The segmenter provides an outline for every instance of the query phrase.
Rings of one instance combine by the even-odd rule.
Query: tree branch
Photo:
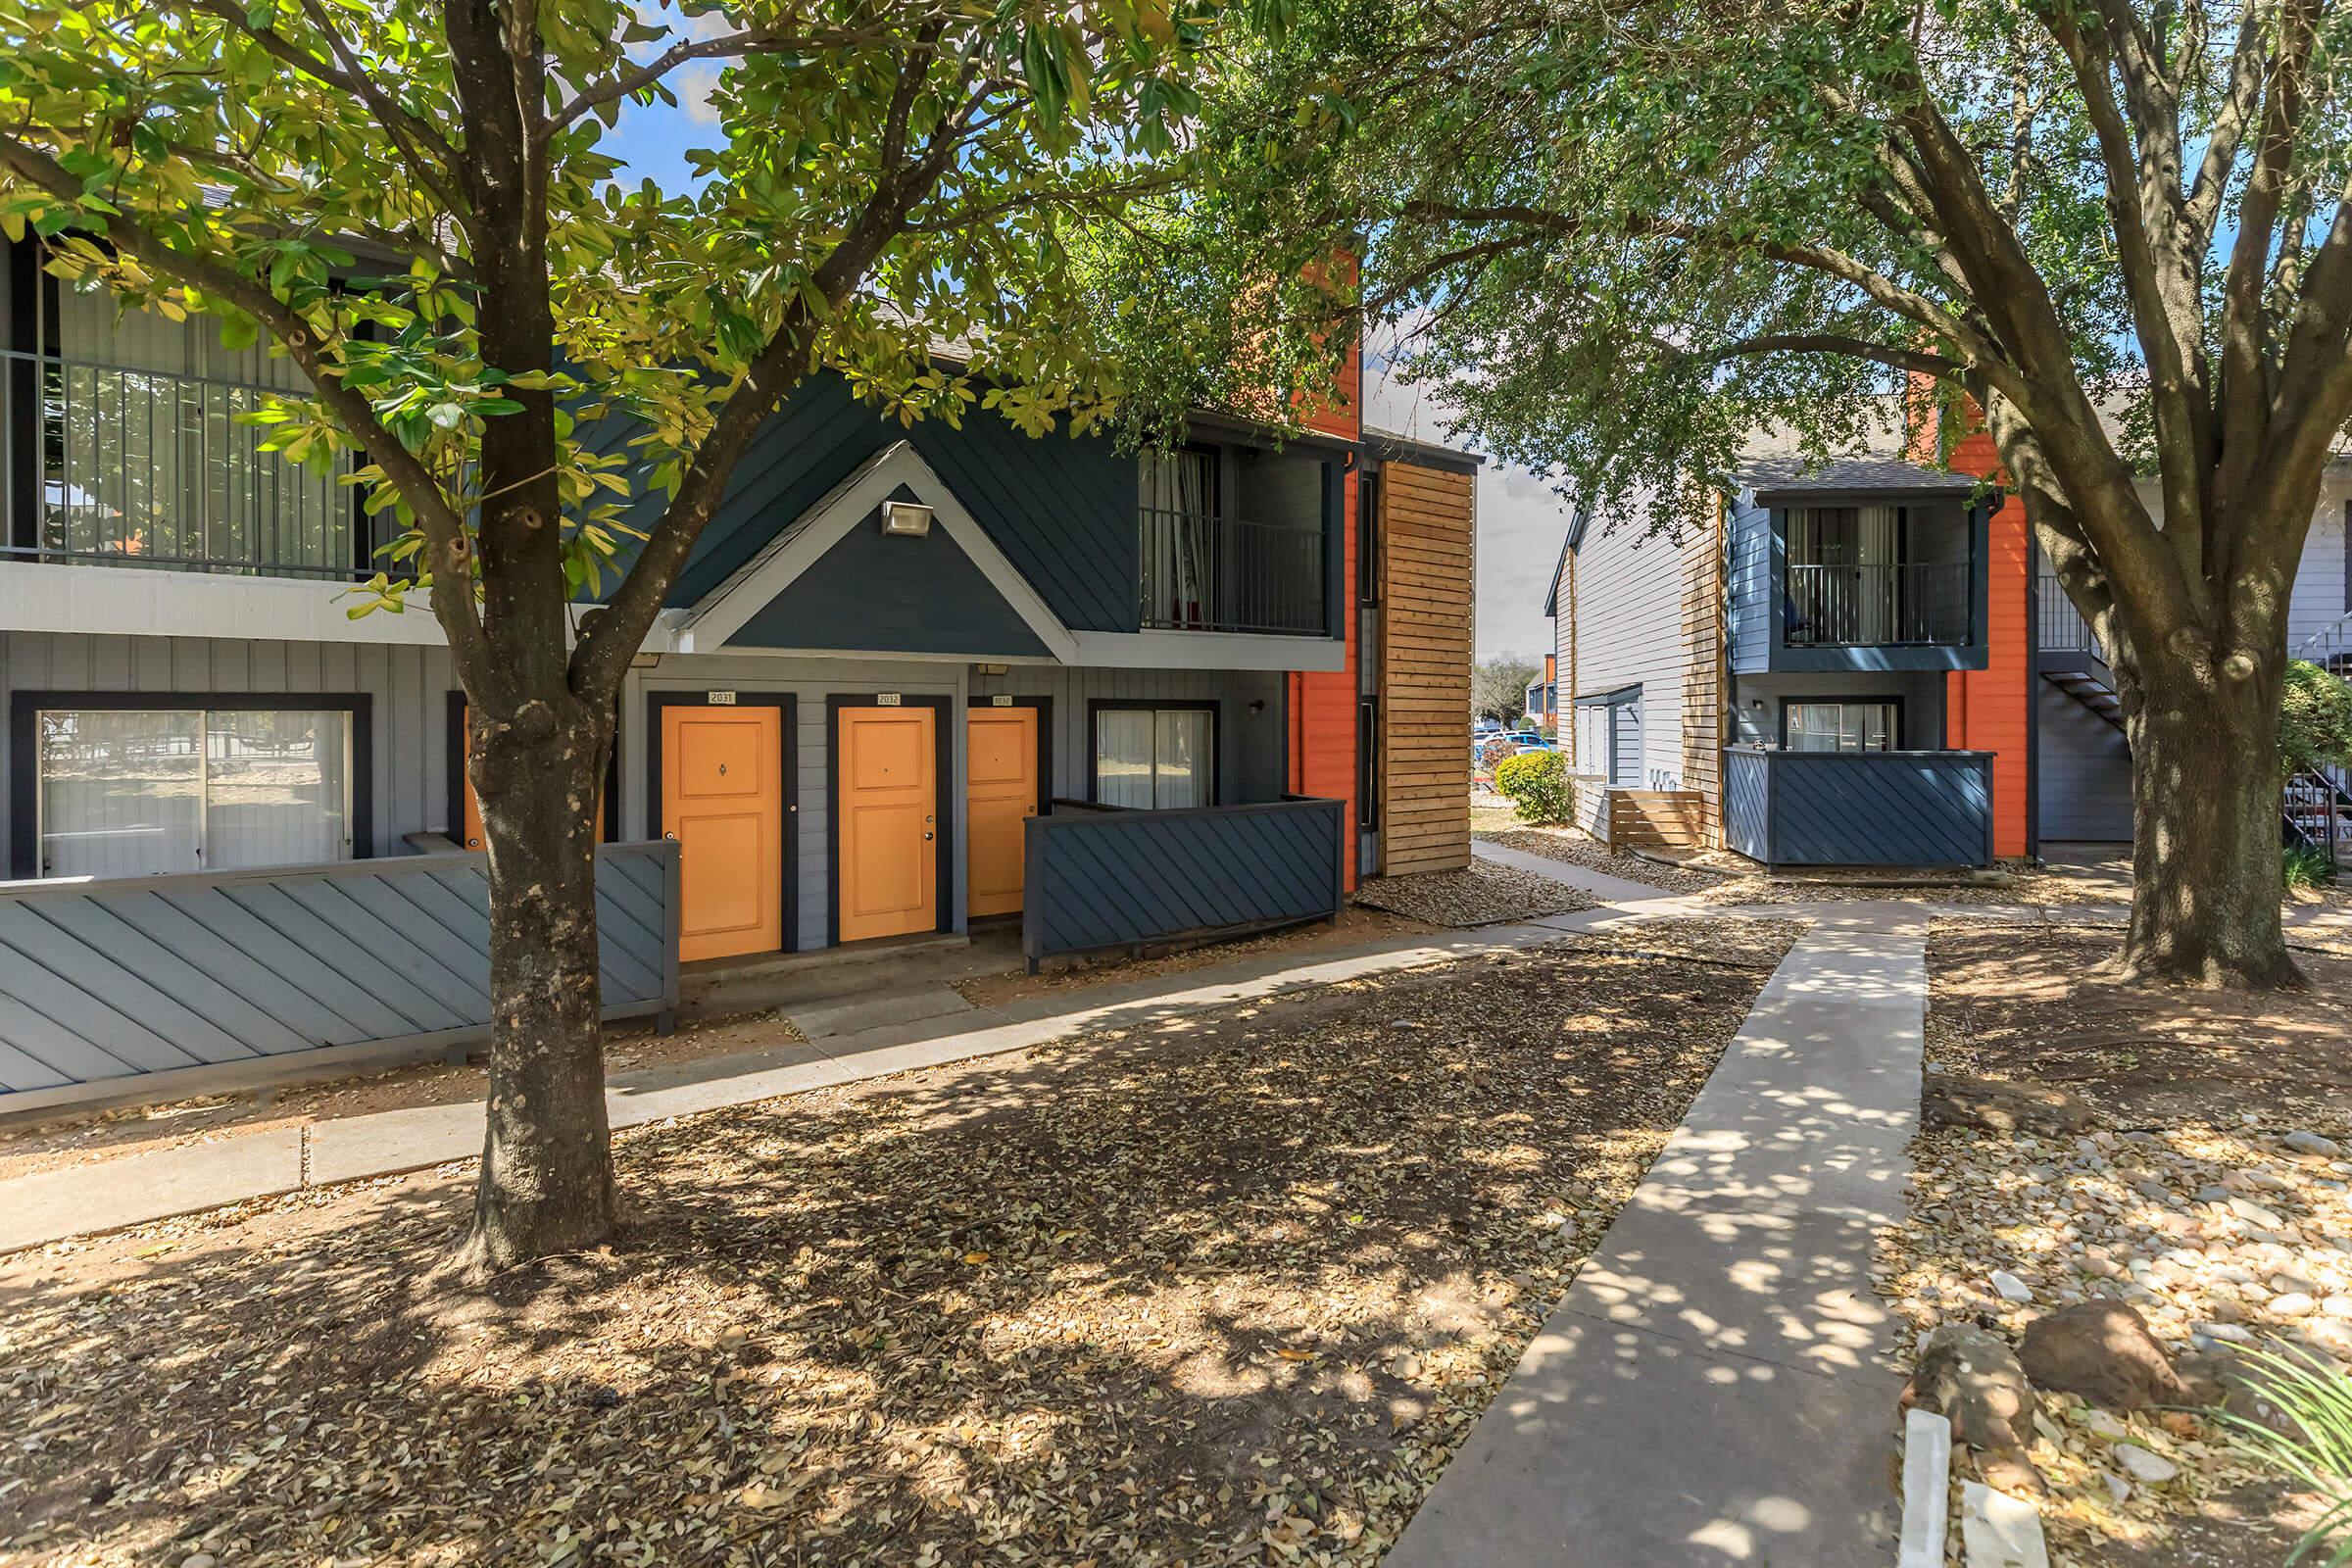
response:
[[[233,304],[260,321],[305,372],[319,399],[407,500],[427,541],[436,587],[430,599],[462,670],[487,671],[489,662],[473,592],[470,553],[464,522],[431,470],[378,420],[365,396],[345,385],[325,358],[305,318],[259,283],[219,262],[190,256],[170,247],[122,213],[83,213],[121,252],[134,257],[151,271]],[[0,133],[0,165],[16,177],[78,209],[82,185],[44,152],[8,133]]]

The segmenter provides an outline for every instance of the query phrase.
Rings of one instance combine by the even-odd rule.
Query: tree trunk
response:
[[[2281,792],[2276,769],[2282,658],[2235,679],[2204,661],[2166,660],[2157,669],[2144,661],[2137,679],[2119,668],[2132,749],[2134,815],[2134,896],[2120,968],[2127,979],[2197,985],[2260,988],[2301,984],[2282,932]]]
[[[611,727],[580,719],[547,721],[549,708],[571,709],[568,698],[556,705],[525,701],[513,723],[485,714],[468,740],[468,764],[481,805],[491,878],[491,978],[493,1016],[487,1130],[473,1219],[460,1260],[477,1275],[538,1256],[596,1246],[613,1234],[617,1213],[605,1095],[595,888],[595,827]]]

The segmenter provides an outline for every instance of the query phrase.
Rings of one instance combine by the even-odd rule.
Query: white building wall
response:
[[[1646,534],[1630,519],[1612,532],[1596,516],[1576,556],[1575,664],[1572,689],[1568,671],[1569,634],[1565,615],[1554,620],[1563,706],[1638,684],[1642,688],[1642,789],[1684,789],[1683,708],[1691,653],[1684,631],[1685,571],[1691,552],[1712,547],[1700,539],[1682,544],[1664,534]],[[1577,767],[1581,773],[1605,770],[1605,754],[1592,750],[1601,729],[1587,710],[1579,718]]]

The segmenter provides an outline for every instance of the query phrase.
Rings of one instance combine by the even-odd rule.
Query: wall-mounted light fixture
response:
[[[909,502],[892,500],[883,502],[881,510],[883,534],[915,537],[928,536],[935,510],[930,506]]]
[[[1252,699],[1248,706],[1248,710],[1252,717],[1262,714],[1266,706],[1263,699]]]

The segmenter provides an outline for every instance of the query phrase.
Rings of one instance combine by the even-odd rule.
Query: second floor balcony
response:
[[[5,514],[0,560],[349,581],[374,570],[355,489],[343,483],[343,463],[321,475],[262,448],[270,432],[243,417],[299,389],[10,351],[0,352],[0,513]]]
[[[1326,635],[1325,539],[1321,530],[1253,521],[1178,509],[1143,508],[1138,510],[1140,620],[1143,629],[1200,631],[1261,635]]]
[[[1787,568],[1785,645],[1791,648],[1965,645],[1971,634],[1970,568],[1966,561],[1852,564],[1824,563],[1792,564]]]

